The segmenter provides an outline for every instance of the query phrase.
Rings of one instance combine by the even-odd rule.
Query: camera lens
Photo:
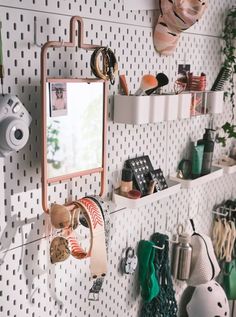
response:
[[[23,138],[23,134],[22,130],[18,129],[16,129],[14,133],[14,137],[18,140],[21,140]]]

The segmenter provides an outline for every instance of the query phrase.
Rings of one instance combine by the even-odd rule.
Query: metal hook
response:
[[[34,17],[34,43],[36,46],[41,48],[43,45],[42,44],[38,44],[37,41],[37,19],[38,18]]]
[[[166,235],[168,236],[168,242],[174,244],[178,243],[178,239],[176,235],[176,240],[174,240],[170,239],[170,237],[172,233],[170,231],[166,231]]]
[[[164,250],[165,249],[165,245],[161,246],[163,247],[155,246],[153,244],[153,248],[161,250]]]
[[[216,210],[212,210],[212,213],[218,215],[226,217],[228,214],[227,210],[225,213],[223,213],[221,212]]]

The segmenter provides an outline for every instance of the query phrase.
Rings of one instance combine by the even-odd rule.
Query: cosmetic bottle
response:
[[[197,145],[197,142],[193,142],[192,153],[192,162],[191,166],[192,172],[192,179],[195,179],[201,176],[203,159],[204,149],[204,145]]]
[[[192,254],[192,248],[190,244],[190,241],[191,237],[187,234],[184,233],[179,235],[179,242],[174,246],[173,250],[171,267],[171,271],[174,279],[182,280],[186,280],[189,278],[191,262]]]
[[[198,140],[197,144],[200,145],[204,145],[204,151],[203,158],[201,175],[205,175],[210,173],[211,171],[213,156],[214,147],[215,139],[215,130],[206,128],[202,140]]]
[[[120,189],[120,195],[127,197],[129,191],[130,192],[133,188],[133,174],[131,169],[127,168],[123,168],[122,173]]]

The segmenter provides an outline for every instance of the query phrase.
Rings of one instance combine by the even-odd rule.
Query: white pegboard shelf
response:
[[[170,177],[171,180],[178,182],[181,184],[181,188],[185,188],[186,189],[190,188],[194,188],[197,186],[199,186],[207,183],[211,181],[221,177],[223,174],[223,170],[222,168],[213,166],[211,171],[212,172],[208,174],[192,180],[186,179],[181,179],[179,178],[175,175]]]
[[[119,195],[116,189],[113,193],[113,197],[112,199],[118,208],[123,208],[136,209],[140,207],[160,200],[171,195],[173,195],[179,192],[181,187],[181,184],[175,181],[167,179],[168,188],[166,189],[150,195],[148,195],[138,199],[130,199],[126,197]]]
[[[191,116],[202,115],[210,113],[211,114],[218,114],[223,112],[223,91],[203,91],[199,92],[194,92],[178,94],[168,94],[144,96],[127,95],[114,95],[114,122],[128,124],[144,124],[175,120],[180,119],[187,119]],[[198,106],[199,110],[194,110],[192,109]]]
[[[236,165],[230,166],[222,165],[215,162],[213,165],[214,166],[220,168],[224,169],[223,170],[224,174],[232,174],[236,173]]]

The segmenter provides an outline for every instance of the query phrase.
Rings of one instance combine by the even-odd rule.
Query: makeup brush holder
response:
[[[150,114],[150,97],[148,96],[134,96],[116,95],[114,99],[114,121],[119,123],[134,124],[145,124],[150,122],[149,116]]]
[[[209,91],[207,94],[207,105],[209,112],[209,113],[214,114],[218,114],[223,112],[224,98],[224,91]]]
[[[191,100],[192,96],[191,93],[181,93],[180,95],[179,93],[178,106],[178,119],[185,119],[190,118],[190,112]]]
[[[154,96],[149,96],[150,102],[150,121],[151,123],[162,122],[165,120],[166,99],[166,96],[162,95],[152,95]]]
[[[144,124],[175,120],[180,119],[186,119],[197,115],[214,114],[221,113],[223,109],[223,99],[224,91],[192,91],[190,92],[184,92],[178,95],[174,94],[152,95],[148,96],[118,95],[114,95],[114,121],[118,123],[131,124]]]
[[[191,93],[192,97],[191,101],[190,114],[192,116],[196,116],[203,115],[208,113],[207,102],[207,92],[203,91],[192,91]]]
[[[165,98],[165,121],[177,120],[176,119],[178,118],[178,111],[179,97],[178,95],[174,95],[170,94],[171,95],[163,95]]]

